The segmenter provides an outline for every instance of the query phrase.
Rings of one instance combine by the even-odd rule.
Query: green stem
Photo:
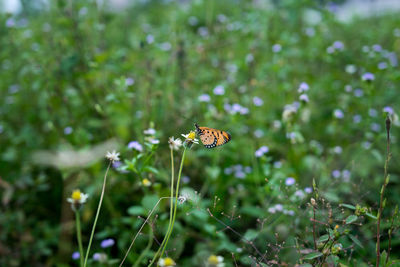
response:
[[[173,214],[172,223],[170,227],[166,241],[160,255],[160,257],[162,257],[166,248],[170,237],[172,233],[176,216],[177,204],[178,200],[179,188],[182,170],[186,151],[186,147],[185,146],[183,153],[179,171],[176,189],[175,198],[175,202]]]
[[[79,211],[77,211],[75,212],[76,218],[76,225],[77,237],[79,249],[80,256],[79,254],[80,260],[80,266],[83,267],[84,263],[83,258],[83,250],[81,234],[80,218],[80,214]]]
[[[183,152],[182,159],[180,164],[180,168],[178,176],[178,180],[177,184],[175,202],[174,210],[172,212],[173,202],[173,181],[172,179],[171,192],[171,204],[170,221],[167,232],[162,242],[149,265],[149,267],[154,263],[158,256],[160,252],[160,251],[162,247],[161,257],[160,255],[161,258],[164,252],[170,236],[171,235],[175,219],[175,215],[176,211],[177,201],[179,190],[179,186],[183,164],[186,150],[186,146]]]
[[[92,243],[95,230],[95,229],[99,215],[103,199],[105,191],[106,181],[107,175],[111,165],[112,161],[111,160],[107,168],[104,178],[102,190],[98,206],[94,222],[92,228],[91,234],[89,242],[88,247],[85,258],[84,265],[82,266],[86,267],[88,258],[90,251],[91,245]]]

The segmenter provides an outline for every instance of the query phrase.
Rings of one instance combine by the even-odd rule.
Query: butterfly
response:
[[[214,148],[221,145],[225,144],[231,140],[231,135],[228,133],[224,131],[216,129],[205,127],[199,127],[197,123],[195,123],[196,131],[201,141],[206,148]]]

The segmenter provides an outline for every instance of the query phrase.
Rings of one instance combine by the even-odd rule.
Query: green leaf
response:
[[[348,208],[354,210],[357,208],[355,206],[348,204],[340,204],[341,208],[342,207]]]
[[[350,234],[349,236],[352,241],[357,245],[362,248],[363,248],[363,246],[359,240],[354,236]]]
[[[251,229],[249,229],[249,231],[248,229],[244,235],[244,239],[245,238],[248,240],[254,240],[259,234],[259,232],[255,230]]]
[[[130,215],[136,216],[140,215],[144,215],[145,211],[144,211],[143,207],[139,206],[132,206],[128,208],[127,213]]]
[[[311,260],[322,256],[324,255],[320,252],[313,252],[308,254],[303,258],[306,260]]]
[[[148,195],[143,198],[141,204],[142,202],[143,207],[147,210],[151,210],[157,202],[159,200],[158,196],[154,195]]]
[[[377,217],[376,216],[372,214],[367,212],[366,215],[371,218],[377,220]]]
[[[325,234],[326,235],[322,235],[318,240],[319,243],[323,242],[327,242],[325,241],[329,240],[329,235]]]
[[[347,217],[345,222],[347,223],[345,224],[350,224],[356,221],[358,218],[356,215],[351,215]]]

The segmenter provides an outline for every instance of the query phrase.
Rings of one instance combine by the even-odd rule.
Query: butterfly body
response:
[[[196,131],[201,141],[206,148],[214,148],[225,144],[231,140],[231,135],[225,131],[220,130],[207,127],[200,127],[196,124],[195,123]]]

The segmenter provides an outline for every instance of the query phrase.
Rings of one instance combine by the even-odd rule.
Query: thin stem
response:
[[[133,267],[135,267],[139,266],[143,258],[147,253],[148,251],[151,247],[153,243],[153,236],[154,236],[152,227],[150,227],[150,234],[148,243],[145,249],[143,250],[134,264]]]
[[[380,263],[380,225],[383,211],[384,193],[389,181],[388,172],[388,166],[390,158],[390,131],[391,121],[389,117],[387,117],[386,120],[387,145],[386,159],[384,167],[384,179],[383,184],[380,191],[380,201],[378,213],[377,218],[377,233],[376,254],[376,267],[379,267]]]
[[[391,219],[391,225],[388,232],[388,252],[386,257],[385,264],[387,265],[389,260],[391,251],[392,239],[393,226],[395,217],[397,217],[398,207],[397,205],[394,212],[394,213]]]
[[[149,265],[150,266],[153,264],[159,254],[161,249],[164,248],[164,245],[167,237],[170,231],[172,223],[173,213],[173,201],[174,183],[174,166],[173,153],[173,149],[171,149],[171,193],[170,212],[170,218],[168,227],[167,232],[162,242]]]
[[[177,183],[175,197],[175,202],[173,214],[172,223],[170,228],[163,248],[161,252],[160,257],[162,257],[164,252],[166,248],[170,237],[172,233],[176,216],[177,204],[178,200],[179,188],[182,170],[186,151],[186,147],[185,147],[183,152],[180,166]]]
[[[314,249],[317,250],[316,235],[316,215],[315,208],[313,205],[313,235]]]
[[[80,265],[82,267],[84,265],[83,256],[83,250],[81,234],[80,216],[80,215],[79,211],[75,211],[76,223],[77,238],[78,242],[79,249]]]
[[[105,174],[103,183],[102,190],[98,206],[94,222],[92,228],[91,234],[89,242],[88,247],[85,258],[84,265],[82,266],[86,267],[87,262],[90,251],[91,245],[92,243],[95,230],[95,229],[99,215],[103,199],[105,191],[106,182],[107,176],[112,162],[110,159],[110,161]]]
[[[136,234],[131,243],[124,257],[119,266],[120,267],[122,266],[128,255],[135,241],[142,230],[157,207],[161,200],[165,199],[169,199],[169,197],[161,197],[150,212],[145,221],[142,225],[139,230]]]

